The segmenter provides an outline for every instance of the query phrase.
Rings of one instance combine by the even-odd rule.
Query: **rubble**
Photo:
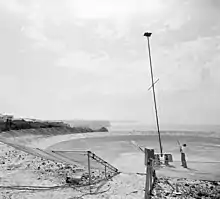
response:
[[[212,198],[219,199],[220,197],[220,182],[205,181],[199,180],[192,180],[184,178],[159,178],[156,183],[155,187],[152,193],[153,197],[152,196],[153,199],[160,198],[190,198]]]

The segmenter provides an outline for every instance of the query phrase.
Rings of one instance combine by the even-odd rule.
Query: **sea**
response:
[[[143,122],[133,121],[108,121],[102,120],[104,121],[98,120],[93,120],[95,121],[89,120],[62,120],[67,123],[71,126],[81,126],[79,125],[85,126],[104,127],[108,128],[111,131],[130,131],[134,130],[139,131],[149,131],[156,130],[157,132],[157,128],[156,123],[154,124],[150,124],[150,125]],[[193,131],[212,132],[220,132],[220,125],[216,124],[160,124],[159,126],[160,130],[165,131]]]
[[[84,120],[79,122],[80,121],[72,120],[64,121],[66,122],[72,126],[78,126],[80,125],[90,127],[94,129],[99,129],[97,128],[105,127],[107,128],[109,132],[118,133],[143,132],[149,132],[157,134],[158,130],[156,124],[154,125],[150,125],[143,122],[133,121],[92,121],[88,121]],[[220,138],[220,125],[208,125],[202,124],[198,125],[188,124],[160,124],[159,129],[161,135],[178,135],[178,134],[182,136],[186,135],[187,136],[192,135],[197,137],[201,136],[202,137],[209,137],[209,136],[213,137]]]
[[[211,132],[220,132],[220,125],[208,125],[202,124],[198,125],[188,124],[161,124],[160,123],[159,128],[161,131],[192,131]],[[129,131],[133,130],[140,131],[150,131],[154,130],[157,131],[157,127],[155,123],[155,125],[151,125],[139,122],[122,122],[112,121],[114,122],[110,122],[111,126],[110,128],[109,126],[109,130],[116,131],[120,130],[124,131],[128,130]]]

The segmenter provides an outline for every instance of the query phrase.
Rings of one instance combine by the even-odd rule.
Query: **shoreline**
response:
[[[46,148],[56,143],[57,143],[57,141],[61,142],[71,140],[87,138],[98,138],[116,136],[126,136],[137,135],[145,136],[143,135],[150,136],[157,136],[157,132],[153,131],[129,131],[131,132],[125,131],[112,131],[108,132],[96,132],[80,133],[61,135],[54,135],[56,136],[41,139],[41,138],[30,143],[30,145],[36,146],[39,148],[45,149]],[[178,132],[174,131],[169,131],[163,132],[162,130],[162,136],[178,136],[182,137],[187,136],[195,137],[208,138],[215,138],[220,139],[220,133],[207,134],[206,132],[200,132],[192,133],[191,131],[186,133],[185,131],[185,133],[181,131]]]

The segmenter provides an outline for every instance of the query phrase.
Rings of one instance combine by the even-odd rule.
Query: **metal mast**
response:
[[[155,111],[156,121],[158,134],[160,147],[161,157],[163,153],[162,147],[161,140],[160,132],[159,123],[157,108],[156,100],[155,91],[154,85],[156,82],[154,83],[153,71],[152,67],[151,52],[150,47],[150,43],[149,39],[152,34],[153,33],[147,32],[145,32],[144,35],[146,38],[147,36],[148,44],[149,59],[150,65],[151,77],[152,83],[153,95],[154,103]]]

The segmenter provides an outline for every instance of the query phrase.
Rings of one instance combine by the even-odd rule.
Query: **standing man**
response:
[[[182,167],[187,168],[186,157],[185,152],[186,148],[186,144],[184,144],[181,146],[178,140],[179,148],[180,146],[181,159],[182,165],[180,166],[184,166]]]
[[[182,165],[180,166],[184,166],[182,167],[187,168],[186,157],[185,153],[186,145],[187,144],[182,144],[184,145],[180,146],[181,159]]]

